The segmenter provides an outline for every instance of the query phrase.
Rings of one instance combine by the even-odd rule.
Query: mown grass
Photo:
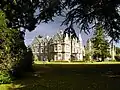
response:
[[[14,83],[13,81],[13,85],[10,85],[11,89],[10,90],[120,90],[120,69],[120,64],[83,64],[49,64],[43,64],[40,62],[36,62],[38,63],[34,65],[35,72],[33,73],[27,73],[25,77],[15,81]],[[1,89],[0,87],[0,90],[8,90],[10,89]],[[17,85],[19,86],[16,86]]]
[[[7,90],[13,85],[9,84],[4,84],[0,85],[0,90]]]
[[[100,62],[81,62],[83,61],[79,62],[69,62],[65,61],[67,62],[61,62],[63,61],[59,62],[61,61],[57,62],[58,61],[54,62],[55,61],[51,62],[45,62],[39,61],[35,61],[36,64],[120,64],[120,62],[114,62],[116,61],[111,62],[113,61]]]
[[[12,84],[1,84],[0,86],[0,90],[16,90],[16,88],[20,88],[22,86],[20,85],[14,84],[10,83]]]

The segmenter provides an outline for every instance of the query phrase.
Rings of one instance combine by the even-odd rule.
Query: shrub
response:
[[[7,20],[5,19],[5,15],[0,9],[0,34],[1,32],[0,39],[0,44],[1,42],[0,47],[0,67],[1,75],[0,73],[1,79],[1,81],[4,81],[11,76],[17,77],[21,76],[24,72],[25,71],[27,71],[31,69],[32,67],[32,52],[28,51],[30,50],[27,51],[27,48],[24,43],[24,35],[23,37],[24,32],[22,32],[18,29],[16,29],[8,28],[6,24]],[[2,71],[4,70],[5,72]],[[8,80],[9,82],[9,79]]]
[[[115,56],[116,61],[120,61],[120,56]]]
[[[6,84],[11,83],[13,79],[8,72],[4,71],[0,71],[0,84]]]
[[[85,60],[83,61],[90,61],[89,56],[89,54],[86,54],[83,59]]]

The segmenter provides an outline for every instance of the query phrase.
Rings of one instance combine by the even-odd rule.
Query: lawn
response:
[[[62,62],[58,61],[60,62],[55,61],[57,62],[45,62],[39,61],[35,61],[36,64],[44,64],[42,63],[49,64],[120,64],[120,62],[114,62],[116,61],[111,62],[113,61],[100,62],[66,62],[68,61],[64,62],[60,61]]]
[[[45,65],[40,62],[38,62],[34,65],[35,71],[34,73],[27,73],[25,77],[20,79],[21,80],[16,80],[12,85],[8,85],[8,87],[12,88],[10,90],[120,90],[120,75],[119,68],[120,70],[120,65],[119,63],[111,64],[110,63],[104,64],[106,63],[98,64],[90,64],[92,63],[84,64],[70,64],[66,63],[62,64],[45,64]],[[1,89],[1,85],[0,87],[0,90],[8,90],[10,89]]]

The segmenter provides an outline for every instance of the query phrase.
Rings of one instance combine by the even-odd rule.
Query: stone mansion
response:
[[[82,39],[80,34],[78,35],[79,36],[72,39],[71,37],[71,33],[69,37],[67,33],[66,33],[64,38],[64,34],[62,30],[60,30],[60,31],[51,37],[47,36],[46,37],[42,37],[38,36],[33,39],[35,40],[33,40],[31,45],[32,51],[36,59],[39,60],[54,61],[58,60],[59,61],[65,60],[67,61],[74,60],[81,61],[83,60],[84,52],[84,48],[82,44]]]

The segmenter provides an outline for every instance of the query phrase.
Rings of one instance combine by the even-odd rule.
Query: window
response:
[[[58,50],[61,50],[61,46],[60,47],[59,45]]]
[[[62,56],[60,52],[58,55],[58,59],[61,60],[61,56]]]
[[[61,54],[58,54],[59,57],[61,57]]]
[[[45,52],[44,51],[43,47],[42,49],[41,47],[41,53]]]
[[[45,49],[45,53],[48,53],[48,49],[46,47]]]
[[[54,55],[54,60],[57,60],[58,59],[57,55]]]
[[[57,45],[54,46],[56,52],[57,49]]]
[[[41,46],[43,46],[43,43],[41,43]]]
[[[70,46],[68,45],[66,45],[66,51],[68,52],[70,50]]]

